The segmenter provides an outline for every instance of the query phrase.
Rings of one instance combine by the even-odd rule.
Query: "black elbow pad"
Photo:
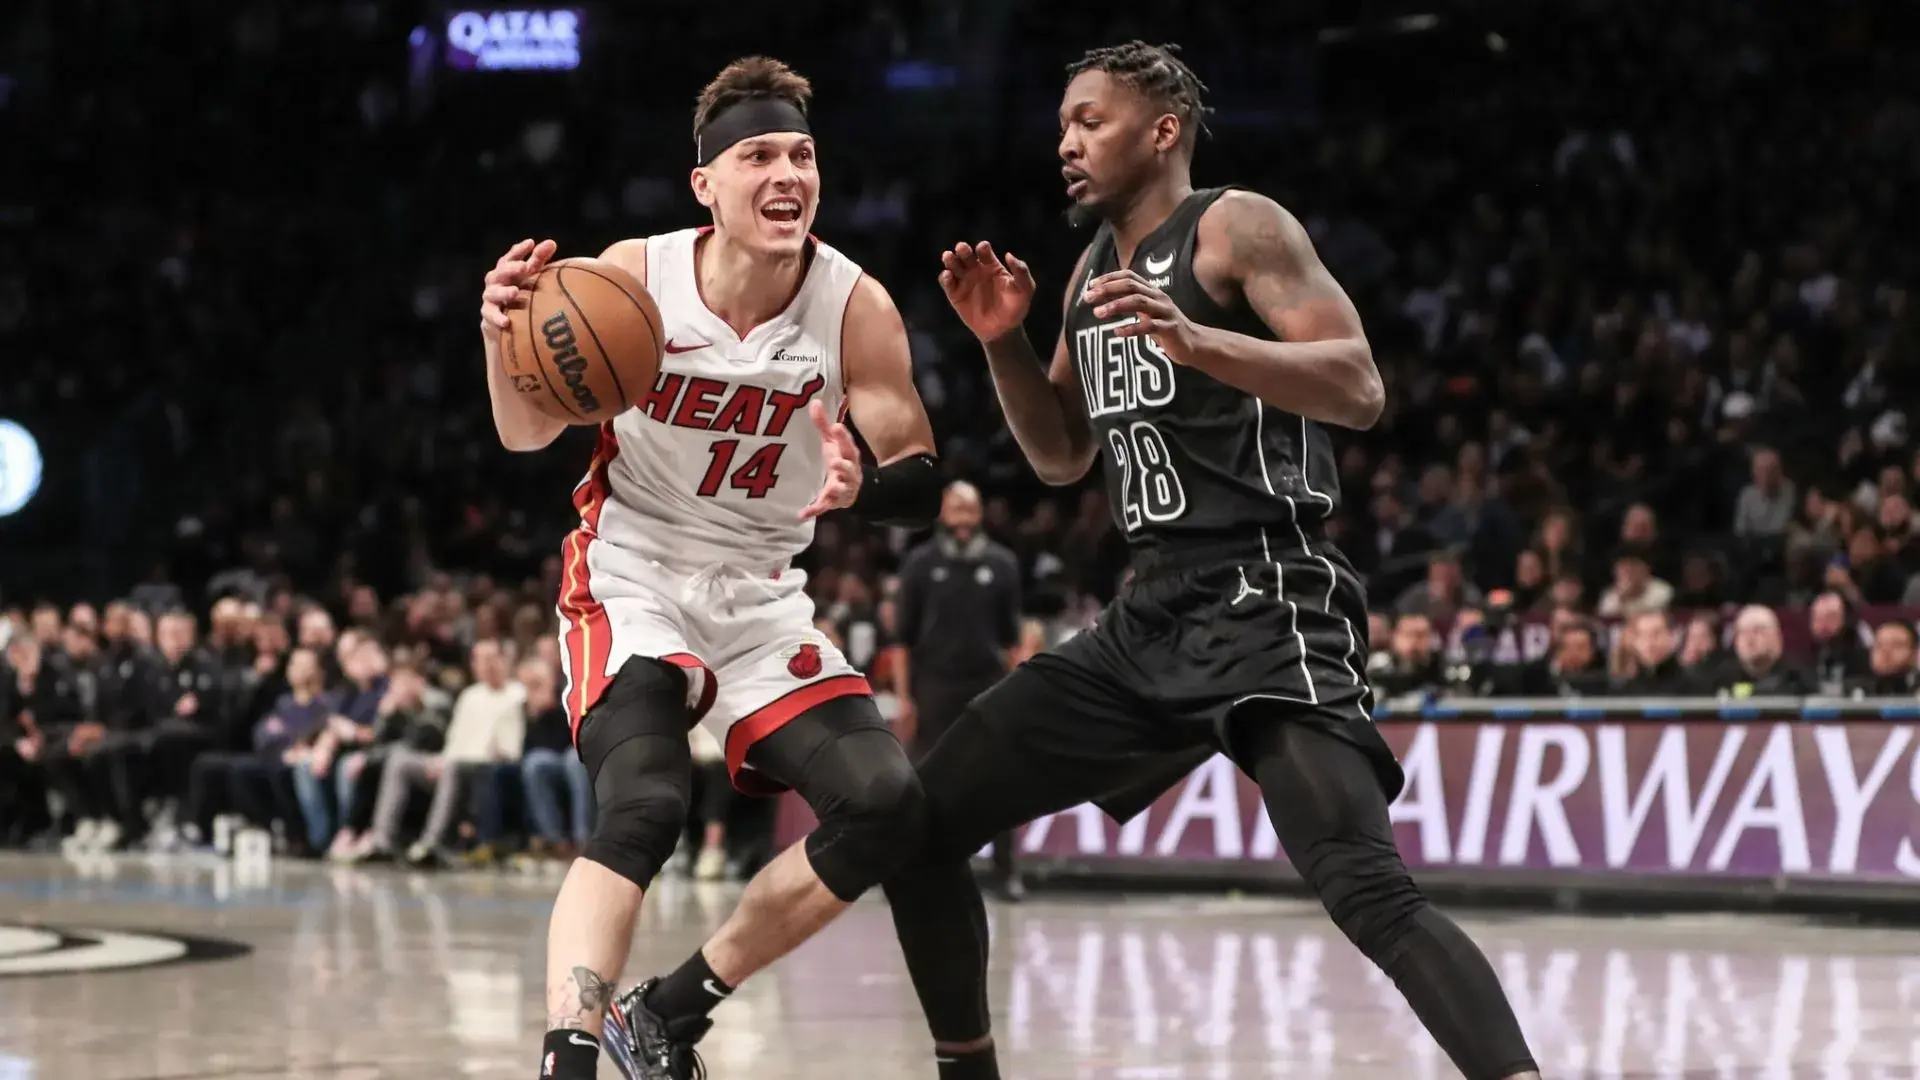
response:
[[[884,465],[864,464],[862,486],[851,509],[869,520],[888,525],[917,528],[929,525],[938,517],[943,491],[937,460],[930,454],[922,453]]]

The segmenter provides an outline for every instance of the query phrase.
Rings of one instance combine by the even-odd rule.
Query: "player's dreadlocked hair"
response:
[[[1191,148],[1198,134],[1206,130],[1205,117],[1213,110],[1202,102],[1207,87],[1177,55],[1181,46],[1171,43],[1152,45],[1137,39],[1120,45],[1090,49],[1080,60],[1068,65],[1067,71],[1069,80],[1088,70],[1101,70],[1181,118],[1184,142]]]

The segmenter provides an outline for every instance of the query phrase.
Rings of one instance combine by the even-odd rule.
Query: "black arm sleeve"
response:
[[[929,525],[938,516],[943,490],[937,461],[931,454],[918,454],[884,466],[865,464],[862,486],[851,509],[870,520],[883,524],[917,528]]]

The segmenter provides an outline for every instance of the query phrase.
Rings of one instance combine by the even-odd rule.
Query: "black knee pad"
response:
[[[840,900],[851,902],[886,878],[912,855],[924,828],[927,807],[921,784],[897,739],[889,732],[868,731],[844,734],[836,741],[850,763],[816,813],[821,823],[806,841],[809,860],[822,882]]]
[[[693,721],[685,702],[684,676],[667,664],[637,657],[627,662],[582,723],[578,750],[591,780],[596,802],[596,825],[582,855],[646,889],[671,856],[688,819],[692,764],[687,734]]]
[[[808,803],[820,823],[805,842],[810,864],[835,897],[850,902],[886,878],[918,848],[926,815],[926,802],[921,784],[905,750],[868,697],[847,697],[830,700],[804,713],[756,745],[748,756],[750,764],[796,790]]]

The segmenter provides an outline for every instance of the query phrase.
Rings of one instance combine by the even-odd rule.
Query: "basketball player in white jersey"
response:
[[[573,496],[582,524],[567,540],[559,613],[574,743],[593,777],[598,824],[556,899],[548,935],[548,1024],[540,1075],[575,1080],[594,1077],[603,1025],[609,1054],[628,1078],[686,1074],[704,1014],[672,1027],[653,1021],[648,1002],[678,1016],[688,996],[717,1000],[731,989],[698,955],[676,976],[641,984],[611,1008],[644,889],[667,860],[684,829],[691,773],[687,729],[703,722],[722,744],[736,784],[746,791],[798,790],[822,821],[812,838],[780,855],[744,891],[742,908],[763,907],[802,880],[818,880],[848,902],[882,879],[912,850],[921,822],[921,792],[904,750],[875,707],[866,680],[813,625],[814,608],[790,562],[810,544],[817,515],[844,506],[879,522],[930,524],[942,496],[929,423],[912,381],[905,325],[885,289],[839,252],[809,236],[820,190],[805,80],[774,59],[750,58],[729,65],[702,93],[696,111],[693,193],[712,213],[713,226],[615,243],[601,255],[639,277],[660,306],[666,338],[660,375],[642,401],[603,427],[591,465]],[[488,275],[482,311],[490,394],[499,435],[509,450],[541,449],[564,428],[518,399],[500,367],[498,336],[555,246],[522,241]],[[865,467],[840,417],[849,412],[879,461]],[[761,918],[827,920],[834,910],[761,913]]]

